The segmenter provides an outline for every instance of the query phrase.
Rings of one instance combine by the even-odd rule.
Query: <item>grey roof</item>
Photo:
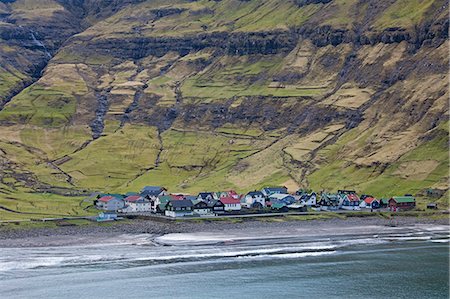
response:
[[[222,205],[224,204],[218,200],[213,200],[208,203],[208,207],[213,207],[218,203],[220,203]]]
[[[272,192],[287,192],[287,188],[285,187],[266,187],[262,189],[265,190]]]
[[[163,190],[166,190],[162,187],[158,186],[145,186],[141,191],[141,195],[152,195],[156,196],[160,194]]]
[[[192,201],[194,208],[197,207],[199,207],[204,206],[209,207],[207,203],[201,200],[195,200],[193,201]]]

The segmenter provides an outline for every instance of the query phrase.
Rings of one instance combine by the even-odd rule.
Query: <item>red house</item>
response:
[[[412,196],[395,196],[390,199],[389,198],[388,204],[390,211],[396,211],[409,210],[415,208],[416,204],[415,198]]]

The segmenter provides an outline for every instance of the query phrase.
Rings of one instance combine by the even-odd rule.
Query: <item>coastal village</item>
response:
[[[258,215],[268,213],[278,213],[320,211],[336,212],[340,210],[355,211],[364,211],[385,210],[395,212],[413,209],[416,205],[416,198],[410,194],[379,199],[367,194],[359,195],[354,190],[340,190],[336,193],[323,192],[319,193],[301,189],[291,194],[285,186],[267,187],[257,190],[251,191],[246,194],[239,194],[233,190],[214,192],[201,192],[196,195],[169,193],[166,188],[158,186],[146,186],[138,193],[116,194],[97,194],[94,204],[101,212],[96,221],[106,221],[115,220],[124,215],[152,215],[171,218],[194,217],[219,217],[229,215]],[[427,208],[438,208],[431,206]]]

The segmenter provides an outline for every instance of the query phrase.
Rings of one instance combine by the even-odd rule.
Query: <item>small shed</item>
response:
[[[427,209],[438,209],[438,204],[436,203],[431,203],[427,204]]]

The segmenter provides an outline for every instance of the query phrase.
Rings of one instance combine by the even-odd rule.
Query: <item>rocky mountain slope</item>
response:
[[[32,192],[66,195],[77,195],[92,191],[121,191],[136,190],[145,185],[163,185],[182,192],[229,188],[245,190],[271,184],[322,189],[352,188],[379,196],[407,193],[423,194],[430,188],[440,195],[448,190],[448,8],[445,0],[331,0],[321,1],[287,0],[160,1],[52,0],[1,0],[0,5],[0,196],[5,207]]]

